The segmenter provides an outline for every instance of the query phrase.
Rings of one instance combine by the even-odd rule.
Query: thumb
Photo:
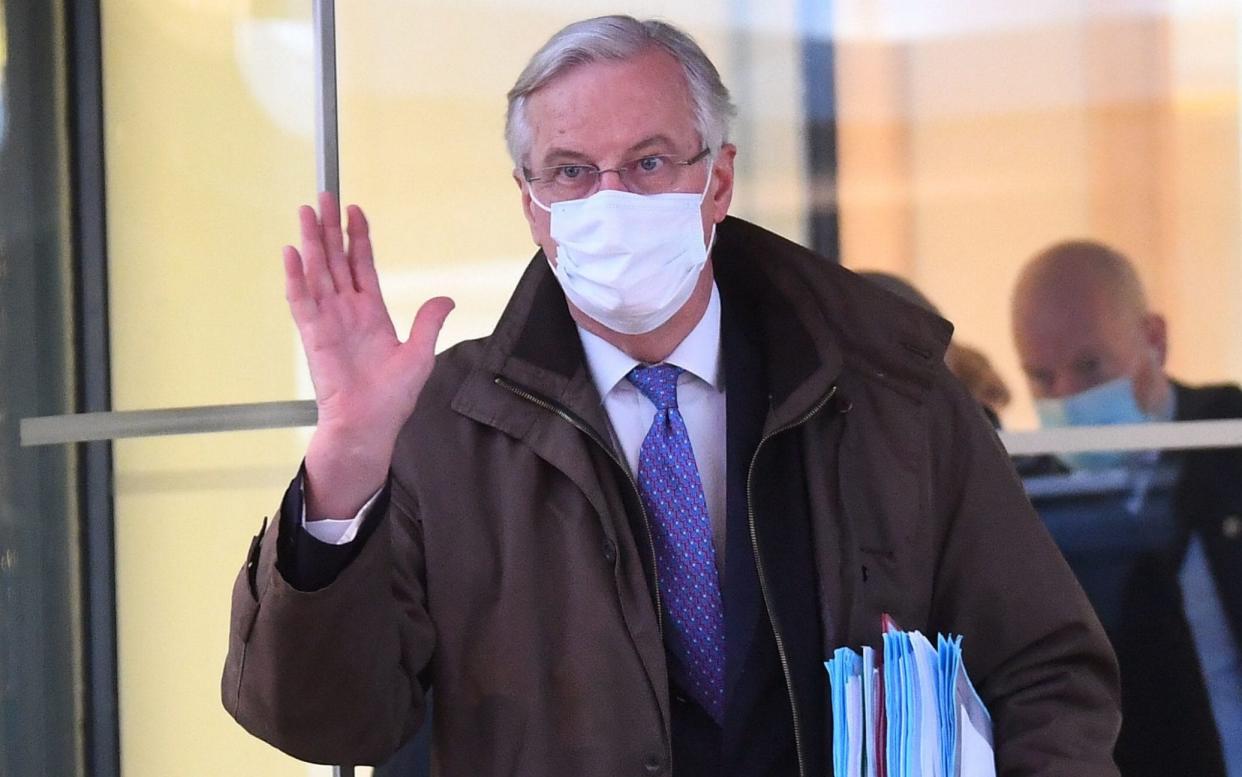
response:
[[[435,297],[425,302],[416,313],[407,341],[405,345],[417,355],[430,359],[434,354],[435,345],[445,320],[449,314],[455,307],[455,302],[447,297]]]

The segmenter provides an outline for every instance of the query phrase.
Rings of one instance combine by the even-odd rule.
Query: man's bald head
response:
[[[1164,319],[1150,311],[1142,284],[1131,262],[1115,249],[1094,241],[1077,240],[1055,244],[1033,257],[1021,271],[1012,299],[1012,322],[1015,345],[1035,398],[1058,398],[1073,395],[1120,377],[1133,378],[1137,402],[1148,414],[1160,411],[1169,400],[1168,382],[1162,371],[1168,345]]]
[[[1114,315],[1141,317],[1148,312],[1146,295],[1140,279],[1132,264],[1124,255],[1102,243],[1086,240],[1075,240],[1054,244],[1031,259],[1020,274],[1013,296],[1015,314],[1025,306],[1047,304],[1051,300],[1080,303],[1090,296],[1099,296],[1113,307]]]

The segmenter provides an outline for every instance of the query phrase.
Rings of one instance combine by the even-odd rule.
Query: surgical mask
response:
[[[625,191],[606,189],[582,199],[554,203],[548,208],[532,198],[535,203],[551,213],[550,235],[558,243],[554,273],[568,299],[586,315],[615,332],[631,335],[649,333],[668,321],[689,299],[707,260],[709,245],[704,244],[701,205],[712,180],[710,173],[703,193],[668,193],[640,195]],[[715,239],[715,225],[709,244]]]
[[[1138,406],[1131,378],[1121,377],[1076,394],[1061,398],[1036,400],[1035,407],[1042,427],[1050,428],[1148,423],[1152,419]],[[1125,451],[1088,451],[1057,455],[1075,469],[1094,470],[1125,467],[1134,456]]]

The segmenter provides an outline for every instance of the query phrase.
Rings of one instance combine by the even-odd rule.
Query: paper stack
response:
[[[861,656],[850,648],[839,648],[825,665],[829,675],[833,722],[833,765],[835,777],[996,777],[990,715],[971,684],[962,661],[961,637],[938,636],[935,648],[921,633],[890,630],[883,637],[883,654],[879,657],[871,647],[863,647]]]

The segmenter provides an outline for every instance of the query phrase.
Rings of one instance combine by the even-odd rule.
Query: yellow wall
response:
[[[282,304],[282,281],[276,248],[287,239],[290,206],[314,187],[311,142],[276,126],[252,97],[235,62],[235,15],[227,3],[116,2],[103,3],[108,220],[114,407],[126,409],[287,399],[294,383],[293,339]],[[228,593],[247,541],[264,514],[273,510],[299,452],[294,431],[124,441],[115,445],[119,671],[123,770],[126,775],[307,775],[307,768],[241,733],[219,705],[218,676],[226,645]]]
[[[294,210],[314,195],[312,68],[309,0],[106,0],[102,4],[114,406],[125,410],[311,397],[298,344],[284,304],[279,246],[296,238]],[[533,49],[563,23],[616,8],[607,3],[513,4],[381,0],[338,4],[343,196],[368,207],[381,273],[398,328],[407,327],[418,301],[445,292],[459,301],[442,343],[487,333],[532,250],[501,136],[505,93]],[[218,680],[226,646],[229,590],[251,534],[274,509],[301,456],[305,429],[123,441],[116,445],[117,563],[122,754],[125,777],[184,775],[308,775],[308,768],[248,736],[227,717],[218,701]],[[773,4],[759,19],[728,23],[725,4],[687,1],[627,3],[629,13],[662,15],[696,33],[742,102],[743,173],[739,178],[738,210],[798,239],[803,235],[803,149],[793,3]]]
[[[1242,268],[1242,202],[1239,198],[1239,11],[1226,5],[1171,2],[1153,11],[1150,3],[1023,4],[950,2],[925,15],[878,12],[896,5],[872,0],[848,0],[839,5],[840,194],[844,261],[851,267],[885,269],[910,277],[957,325],[958,337],[985,350],[1019,398],[1005,420],[1020,427],[1034,422],[1009,336],[1008,295],[1022,262],[1047,244],[1070,237],[1093,237],[1116,245],[1135,259],[1155,306],[1171,320],[1171,374],[1193,381],[1242,378],[1239,293]]]

